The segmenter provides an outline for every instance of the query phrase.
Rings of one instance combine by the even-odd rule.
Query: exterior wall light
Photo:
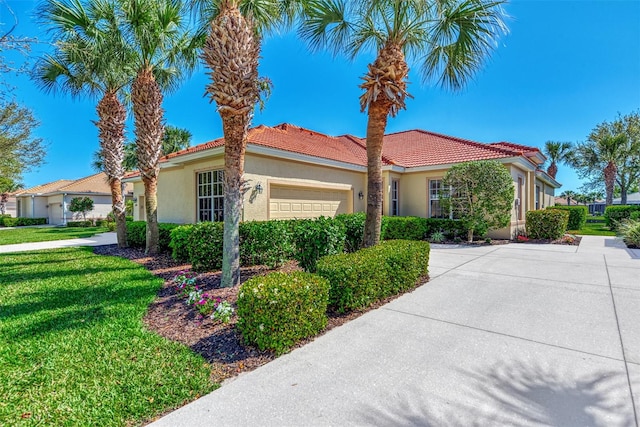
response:
[[[361,200],[363,200],[364,196],[363,192],[361,190],[358,194],[358,198]]]
[[[255,191],[256,190],[258,194],[262,194],[263,192],[263,188],[260,182],[258,182],[255,187]]]

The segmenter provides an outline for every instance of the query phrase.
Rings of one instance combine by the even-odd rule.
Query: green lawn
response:
[[[125,259],[94,255],[90,248],[67,248],[58,250],[0,255],[0,388],[0,425],[88,425],[115,426],[138,424],[216,388],[209,380],[210,368],[205,361],[185,346],[165,339],[145,329],[142,318],[163,282],[143,268]]]
[[[573,230],[567,232],[571,234],[582,235],[589,235],[612,236],[616,236],[616,232],[609,229],[604,222],[600,223],[586,223],[581,230],[577,231]]]
[[[5,229],[0,229],[0,245],[47,241],[60,240],[91,237],[96,234],[108,231],[106,227],[88,227],[84,228],[70,227],[51,227],[41,228],[23,227],[25,228]]]

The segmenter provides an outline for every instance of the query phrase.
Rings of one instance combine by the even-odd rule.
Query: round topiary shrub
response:
[[[237,302],[238,328],[247,344],[255,345],[262,350],[271,350],[279,354],[286,352],[299,340],[316,335],[325,328],[327,321],[326,313],[329,291],[329,284],[327,280],[316,275],[304,272],[281,273],[275,272],[264,276],[254,277],[245,282],[240,288]]]

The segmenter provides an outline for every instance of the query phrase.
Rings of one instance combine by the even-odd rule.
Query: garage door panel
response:
[[[306,218],[313,218],[321,216],[334,216],[341,213],[348,213],[350,192],[347,190],[341,191],[310,188],[290,187],[276,185],[272,185],[270,189],[270,219],[277,219]]]

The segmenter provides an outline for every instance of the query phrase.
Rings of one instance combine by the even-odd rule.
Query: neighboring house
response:
[[[4,208],[4,214],[7,214],[13,217],[16,217],[16,198],[14,194],[15,193],[8,193],[8,195]]]
[[[590,214],[595,216],[599,215],[603,215],[606,207],[606,201],[604,200],[597,200],[593,202],[588,204],[588,209]]]
[[[68,208],[72,198],[89,196],[94,202],[94,209],[87,214],[87,219],[97,219],[106,217],[112,211],[111,191],[105,174],[101,172],[78,180],[59,180],[16,192],[16,216],[30,218],[47,218],[48,224],[57,225],[63,225],[70,221],[83,219],[81,214],[70,212]],[[125,188],[125,194],[132,191],[132,185],[128,184]]]
[[[632,193],[627,195],[627,199],[626,204],[629,205],[640,205],[640,192],[635,192],[637,193]],[[621,203],[621,198],[614,198],[612,203],[615,205],[620,205]]]
[[[258,126],[249,130],[245,162],[246,192],[244,196],[243,220],[306,218],[366,211],[367,172],[366,140],[350,135],[330,136],[288,124],[282,124],[274,127]],[[492,232],[494,237],[511,237],[516,229],[524,226],[525,212],[554,205],[554,190],[561,185],[539,168],[545,162],[545,156],[536,148],[503,142],[484,144],[420,130],[413,130],[385,135],[383,154],[384,215],[432,217],[449,217],[440,206],[441,179],[453,164],[474,160],[495,160],[505,164],[513,177],[516,201],[513,208],[511,227]],[[158,218],[160,222],[190,223],[223,219],[223,198],[224,140],[222,138],[161,157],[158,187]],[[145,220],[144,187],[138,172],[126,176],[125,181],[134,183],[134,219]]]
[[[577,206],[578,202],[573,199],[574,198],[569,199],[569,204],[567,198],[563,197],[554,197],[554,201],[555,205],[567,206],[568,205],[573,206]]]

